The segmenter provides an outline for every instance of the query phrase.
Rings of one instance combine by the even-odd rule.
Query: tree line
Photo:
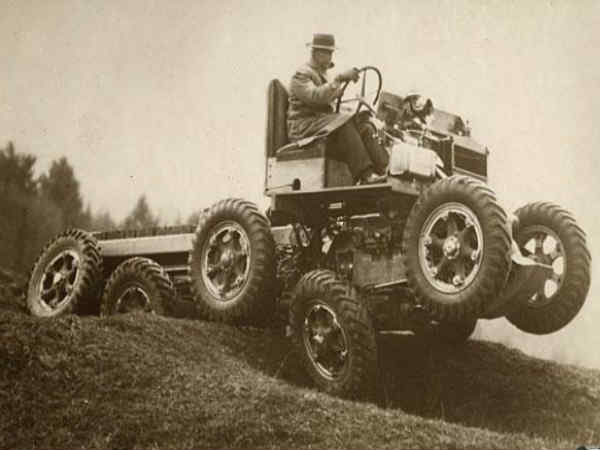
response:
[[[80,184],[75,175],[73,168],[65,157],[52,161],[48,172],[35,177],[36,156],[17,152],[13,143],[9,142],[5,148],[0,148],[0,266],[24,275],[30,269],[35,259],[45,244],[60,232],[68,228],[80,228],[86,230],[106,231],[119,228],[134,229],[154,227],[160,225],[160,218],[153,213],[144,194],[139,198],[129,214],[122,222],[118,223],[113,219],[108,211],[93,212],[89,202],[86,206],[80,191]],[[186,223],[191,223],[198,214],[193,214]]]

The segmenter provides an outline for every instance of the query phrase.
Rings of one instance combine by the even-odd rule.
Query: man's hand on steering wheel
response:
[[[366,66],[360,69],[353,68],[340,74],[336,77],[336,81],[342,82],[344,83],[340,90],[336,106],[336,113],[340,112],[341,103],[356,102],[358,103],[355,114],[364,106],[372,112],[375,113],[373,107],[376,103],[380,94],[382,86],[382,79],[380,71],[376,68],[372,66]],[[378,85],[375,97],[372,102],[372,104],[366,100],[366,71],[372,71],[377,75]],[[342,100],[347,87],[351,81],[359,81],[361,72],[363,77],[360,95],[350,99]]]
[[[347,82],[352,81],[356,83],[359,79],[360,75],[359,76],[360,71],[356,68],[352,68],[350,69],[345,71],[341,73],[336,76],[335,80],[339,82]]]

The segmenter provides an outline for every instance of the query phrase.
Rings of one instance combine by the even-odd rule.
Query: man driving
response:
[[[359,81],[359,71],[353,68],[341,73],[332,81],[328,81],[327,70],[334,66],[332,60],[333,52],[336,48],[334,36],[330,34],[314,34],[312,42],[306,45],[311,48],[311,60],[298,69],[292,77],[289,88],[290,92],[287,116],[288,138],[293,141],[319,134],[328,135],[327,150],[329,155],[346,163],[349,168],[355,182],[359,184],[370,184],[384,181],[389,157],[387,151],[379,145],[371,132],[360,133],[353,116],[345,114],[335,113],[331,103],[343,94],[343,83],[350,81]]]

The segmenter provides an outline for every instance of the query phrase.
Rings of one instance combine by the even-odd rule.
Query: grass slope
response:
[[[600,441],[600,419],[597,408],[600,398],[600,372],[546,362],[492,343],[472,342],[458,350],[433,348],[411,336],[383,335],[380,340],[381,372],[377,397],[369,404],[334,398],[312,390],[285,338],[268,331],[235,328],[212,323],[135,314],[106,318],[69,316],[52,320],[37,319],[0,304],[0,449],[21,448],[93,448],[112,449],[145,448],[571,448]]]

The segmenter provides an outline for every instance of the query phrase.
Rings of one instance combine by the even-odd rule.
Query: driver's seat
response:
[[[268,84],[267,101],[267,121],[265,155],[266,161],[266,170],[265,191],[267,195],[293,190],[314,190],[337,186],[348,186],[353,184],[353,180],[347,165],[343,162],[327,157],[326,146],[327,140],[326,136],[315,136],[290,143],[287,136],[287,123],[288,93],[283,84],[275,78]]]

